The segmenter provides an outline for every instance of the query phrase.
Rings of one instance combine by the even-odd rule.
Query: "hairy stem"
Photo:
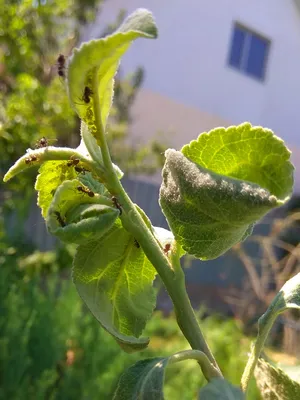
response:
[[[199,350],[204,352],[212,364],[220,371],[216,361],[213,356],[203,336],[198,323],[185,288],[184,274],[175,273],[170,263],[150,230],[147,226],[137,209],[127,194],[117,176],[112,163],[108,146],[105,138],[105,134],[101,118],[101,111],[98,93],[98,84],[97,77],[95,77],[93,92],[95,121],[97,128],[97,141],[100,142],[103,160],[106,172],[106,185],[108,189],[117,199],[122,209],[122,215],[120,215],[123,225],[137,239],[149,260],[156,269],[166,288],[173,302],[178,324],[184,335],[194,350]]]

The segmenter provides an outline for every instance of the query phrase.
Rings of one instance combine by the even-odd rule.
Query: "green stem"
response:
[[[267,322],[262,325],[262,329],[259,332],[256,341],[252,346],[251,353],[243,373],[241,380],[241,385],[244,392],[247,392],[250,380],[254,372],[257,363],[264,346],[266,340],[274,322],[277,316],[270,318]]]
[[[211,363],[220,371],[216,361],[213,356],[202,334],[185,288],[184,274],[175,274],[170,263],[150,230],[145,223],[137,209],[127,194],[117,176],[113,167],[108,146],[105,138],[105,134],[101,117],[101,110],[98,92],[98,81],[96,76],[94,79],[93,94],[95,123],[97,127],[97,142],[100,142],[103,161],[106,171],[106,185],[111,194],[116,196],[122,208],[122,215],[120,216],[124,227],[136,238],[143,249],[147,257],[156,269],[166,288],[173,302],[178,324],[184,335],[193,349],[203,351],[207,356]]]
[[[223,378],[222,375],[216,367],[212,365],[207,356],[202,351],[194,350],[185,350],[187,351],[182,351],[170,356],[169,361],[169,365],[179,362],[192,359],[196,360],[199,364],[206,379],[209,381],[214,378]]]
[[[181,330],[193,349],[203,351],[214,366],[219,369],[218,365],[211,352],[207,344],[201,331],[186,291],[184,274],[181,267],[176,269],[175,273],[167,258],[149,229],[146,225],[141,216],[123,188],[118,179],[118,187],[115,187],[115,193],[117,193],[119,201],[124,211],[122,214],[122,220],[124,227],[134,235],[142,247],[147,257],[156,269],[166,288],[172,300],[178,324]]]

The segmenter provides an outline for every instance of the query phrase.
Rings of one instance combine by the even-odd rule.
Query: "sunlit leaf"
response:
[[[232,126],[228,128],[218,128],[214,129],[208,133],[203,133],[195,140],[184,146],[181,151],[188,158],[197,164],[218,174],[255,183],[263,188],[268,189],[270,193],[282,200],[291,195],[294,181],[293,176],[294,168],[290,161],[291,152],[286,147],[283,141],[270,130],[259,126],[253,126],[249,123],[244,123],[238,126]]]
[[[66,180],[70,180],[76,178],[76,173],[74,169],[67,166],[67,162],[57,161],[49,161],[44,163],[39,170],[39,174],[36,181],[35,188],[38,192],[38,204],[42,211],[43,218],[46,218],[49,208],[54,196],[57,189],[60,184]]]
[[[112,229],[97,241],[92,241],[84,245],[79,245],[74,261],[73,276],[76,287],[80,295],[90,310],[106,330],[113,335],[124,350],[129,352],[145,348],[150,340],[146,338],[139,338],[154,308],[156,294],[153,286],[153,282],[156,272],[133,236],[124,229],[119,219],[117,219]]]
[[[155,38],[157,35],[157,30],[151,13],[144,9],[139,9],[127,18],[121,27],[113,35],[86,43],[82,44],[79,49],[75,49],[68,66],[68,86],[70,99],[80,118],[87,123],[92,133],[95,128],[93,110],[94,94],[92,88],[96,85],[99,89],[99,100],[101,107],[101,113],[102,123],[105,128],[111,106],[113,94],[113,79],[118,67],[121,58],[128,48],[132,41],[140,37],[149,38]]]
[[[252,231],[254,224],[270,210],[283,204],[287,201],[292,189],[293,179],[293,167],[289,160],[289,151],[284,147],[283,142],[267,130],[260,128],[251,128],[251,124],[244,124],[240,126],[214,130],[183,148],[182,153],[174,150],[167,150],[160,195],[160,204],[175,238],[188,253],[202,259],[212,259],[218,257],[235,244],[245,239]],[[248,159],[244,157],[244,145],[247,149]],[[256,141],[260,142],[260,147],[256,145]],[[240,159],[240,151],[244,158]],[[258,154],[261,148],[262,155]],[[281,157],[282,161],[277,160]],[[253,167],[256,160],[257,164]]]

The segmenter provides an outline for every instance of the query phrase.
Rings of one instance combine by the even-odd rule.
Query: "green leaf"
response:
[[[95,40],[82,44],[80,48],[75,50],[68,66],[68,86],[70,99],[80,118],[86,122],[92,133],[95,128],[94,122],[93,107],[94,98],[91,89],[96,83],[99,88],[99,100],[101,107],[101,116],[103,127],[105,128],[111,106],[113,94],[113,79],[118,67],[122,55],[126,52],[132,41],[140,37],[149,38],[156,38],[157,34],[157,30],[151,13],[144,9],[138,9],[132,14],[114,34],[102,39]],[[85,98],[84,94],[90,94]]]
[[[131,400],[135,399],[148,400],[163,400],[164,398],[163,392],[164,374],[169,358],[158,358],[141,360],[124,372],[120,379],[114,395],[113,400]]]
[[[186,351],[182,351],[165,358],[156,358],[146,359],[138,362],[124,372],[120,379],[113,398],[115,400],[130,400],[134,399],[157,400],[163,400],[164,398],[163,389],[165,370],[168,365],[191,359],[198,361],[206,380],[214,382],[216,377],[220,377],[220,373],[211,363],[207,357],[203,352],[196,350],[188,350]],[[236,399],[240,399],[240,397],[236,397]]]
[[[41,166],[39,170],[39,174],[36,179],[35,188],[38,192],[38,199],[37,201],[38,205],[41,209],[43,217],[46,218],[51,203],[54,197],[56,191],[59,185],[66,180],[70,180],[74,179],[77,175],[74,169],[67,166],[67,163],[64,161],[48,161]]]
[[[246,398],[240,388],[234,386],[224,379],[220,378],[214,378],[203,388],[200,390],[199,397],[200,400],[242,400]]]
[[[285,283],[281,289],[277,294],[265,313],[259,318],[258,324],[260,333],[263,330],[265,326],[271,326],[274,322],[278,315],[288,309],[300,309],[300,273],[299,273],[293,277]]]
[[[282,200],[291,195],[294,181],[293,176],[294,168],[290,161],[290,156],[291,152],[287,149],[283,141],[270,130],[259,126],[252,127],[250,123],[244,123],[238,126],[232,126],[228,128],[217,128],[207,133],[202,133],[197,139],[184,146],[181,151],[188,158],[197,164],[218,174],[233,178],[251,182],[257,184]]]
[[[264,399],[269,400],[285,400],[300,399],[300,384],[292,379],[283,371],[277,367],[276,368],[268,363],[263,359],[259,359],[255,372],[255,376],[258,387]]]
[[[48,212],[47,221],[47,225],[49,232],[58,237],[64,242],[82,244],[92,240],[94,241],[104,235],[113,225],[116,219],[119,215],[119,211],[113,207],[111,200],[104,196],[105,191],[102,184],[95,181],[92,198],[86,193],[78,192],[78,187],[88,188],[91,184],[87,177],[80,178],[85,180],[86,186],[82,186],[81,181],[77,180],[65,181],[58,187]],[[96,193],[97,187],[101,194]]]
[[[153,311],[156,294],[153,286],[153,282],[156,272],[152,265],[148,260],[140,246],[136,243],[134,238],[123,227],[119,218],[110,231],[98,241],[92,241],[84,245],[79,246],[74,260],[73,277],[76,287],[81,297],[95,317],[107,331],[111,333],[124,350],[129,352],[143,349],[148,345],[149,339],[139,337]]]
[[[291,193],[293,180],[293,166],[288,160],[290,153],[284,146],[282,141],[273,135],[270,131],[259,128],[250,129],[250,124],[244,124],[238,127],[231,127],[226,130],[221,128],[200,136],[198,140],[183,148],[183,153],[169,149],[166,153],[166,160],[163,172],[163,180],[160,191],[160,205],[177,242],[181,245],[186,252],[201,259],[215,259],[225,252],[235,244],[243,240],[252,233],[253,227],[257,221],[273,208],[281,205],[288,200],[287,196]],[[243,145],[247,148],[249,163],[245,157],[243,164],[239,154],[244,154]],[[256,140],[263,149],[264,156],[260,156]],[[277,161],[281,153],[284,163]],[[254,160],[258,161],[255,167],[250,163]],[[235,141],[232,132],[236,132]],[[257,182],[253,179],[257,175]],[[277,179],[279,184],[274,184]],[[235,164],[232,168],[230,163]]]

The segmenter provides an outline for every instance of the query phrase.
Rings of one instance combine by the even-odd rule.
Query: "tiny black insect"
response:
[[[89,172],[88,170],[83,167],[78,166],[74,166],[76,167],[74,168],[76,172],[81,173],[84,175],[85,175],[85,172]]]
[[[51,141],[55,141],[58,139],[48,139],[45,137],[43,137],[37,141],[35,145],[36,150],[37,149],[49,146],[49,142]]]
[[[69,167],[78,165],[80,161],[79,159],[75,158],[75,156],[71,156],[69,161],[67,162],[67,166]]]
[[[58,75],[63,78],[65,78],[65,71],[66,65],[65,67],[66,60],[65,56],[61,54],[60,54],[57,59],[58,67]]]
[[[90,97],[93,93],[93,92],[87,85],[84,89],[84,93],[83,94],[82,99],[87,105],[90,101]]]
[[[140,248],[140,245],[136,239],[134,239],[134,245],[138,248]]]
[[[79,186],[77,188],[78,191],[83,193],[88,194],[89,197],[94,197],[95,195],[95,193],[88,188],[87,187]]]
[[[54,213],[56,216],[56,218],[58,222],[62,227],[66,226],[66,224],[61,215],[58,211],[55,211]]]
[[[111,198],[113,202],[115,207],[119,210],[121,216],[122,212],[122,208],[120,204],[115,196],[111,196],[113,197]]]

